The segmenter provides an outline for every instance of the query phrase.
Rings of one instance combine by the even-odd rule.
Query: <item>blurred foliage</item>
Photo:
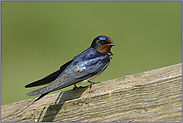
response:
[[[181,16],[181,8],[182,4],[181,1],[151,2],[127,2],[123,1],[109,2],[65,2],[61,1],[57,2],[22,2],[2,1],[1,4],[2,37],[1,44],[1,78],[1,104],[6,104],[34,97],[29,97],[25,94],[38,88],[25,89],[24,86],[29,83],[42,78],[58,69],[63,64],[71,59],[90,46],[93,39],[97,36],[103,34],[111,37],[116,46],[112,48],[113,55],[113,60],[107,69],[98,77],[92,80],[96,82],[100,81],[100,82],[128,75],[146,71],[163,67],[179,63],[181,63],[182,56],[181,51],[182,47],[181,34],[182,23]],[[73,89],[73,85],[65,89]]]

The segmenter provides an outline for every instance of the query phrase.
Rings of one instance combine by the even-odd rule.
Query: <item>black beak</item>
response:
[[[107,45],[116,46],[114,43],[109,43],[111,44],[107,44]]]

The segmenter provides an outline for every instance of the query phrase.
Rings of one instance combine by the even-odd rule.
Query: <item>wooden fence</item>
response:
[[[37,102],[32,105],[24,111],[19,114],[9,115],[30,100],[25,100],[18,102],[1,106],[1,121],[4,122],[182,122],[182,63],[162,68],[123,77],[103,82],[93,85],[90,90],[89,86],[79,89],[74,90],[70,90],[63,92],[47,95]]]

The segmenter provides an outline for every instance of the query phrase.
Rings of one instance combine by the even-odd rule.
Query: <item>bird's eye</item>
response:
[[[101,39],[100,44],[104,45],[108,43],[106,42],[108,41],[102,40]]]

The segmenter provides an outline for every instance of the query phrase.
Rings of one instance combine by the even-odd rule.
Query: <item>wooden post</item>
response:
[[[1,105],[1,121],[4,122],[74,122],[139,122],[182,122],[182,63],[162,68],[123,77],[99,83],[92,86],[91,89],[88,86],[80,89],[72,90],[67,91],[48,95],[44,97],[40,100],[19,114],[9,115],[30,100],[26,100],[5,105]]]

